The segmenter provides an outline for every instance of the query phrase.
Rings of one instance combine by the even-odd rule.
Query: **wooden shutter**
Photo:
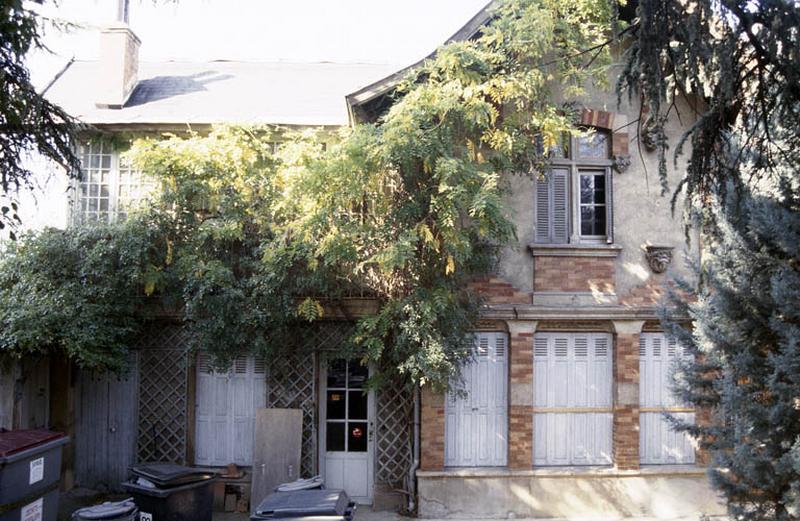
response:
[[[255,410],[266,406],[266,367],[263,359],[242,356],[235,359],[230,370],[226,372],[214,372],[210,364],[210,359],[206,353],[199,353],[197,361],[196,427],[195,464],[220,466],[235,463],[241,465],[252,465],[252,457]]]
[[[606,178],[605,182],[606,190],[606,242],[611,245],[614,241],[614,232],[613,209],[614,202],[613,193],[612,173],[609,167],[606,171]]]
[[[671,393],[671,376],[676,360],[684,356],[681,346],[661,333],[642,333],[640,337],[640,460],[642,464],[694,464],[695,453],[691,440],[685,432],[676,432],[666,418],[664,413],[669,413],[683,421],[691,423],[695,421],[695,414],[680,404]]]
[[[473,350],[474,358],[462,371],[465,395],[449,393],[445,409],[445,465],[450,466],[474,467],[481,466],[505,466],[507,462],[507,374],[508,361],[507,338],[505,333],[477,333]]]
[[[611,463],[612,391],[611,336],[604,333],[539,333],[534,338],[534,465],[603,465]]]
[[[555,168],[535,181],[535,242],[550,244],[564,244],[568,242],[569,234],[569,170],[565,168]]]

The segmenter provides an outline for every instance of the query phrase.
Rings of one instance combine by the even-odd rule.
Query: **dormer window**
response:
[[[77,225],[89,222],[112,222],[124,220],[130,211],[143,202],[154,189],[156,183],[144,176],[130,165],[110,143],[99,141],[82,144],[80,148],[80,156],[82,163],[82,178],[76,185],[75,198],[72,210],[72,223]]]
[[[535,179],[535,243],[544,244],[613,243],[613,237],[610,135],[607,131],[596,130],[577,137],[567,137],[558,145],[551,150],[551,169]]]

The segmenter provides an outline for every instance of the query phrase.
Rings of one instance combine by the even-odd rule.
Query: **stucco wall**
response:
[[[642,472],[594,471],[581,470],[574,472],[562,470],[522,471],[494,471],[419,473],[419,515],[423,518],[493,518],[497,519],[518,518],[615,519],[629,517],[644,517],[660,519],[674,519],[703,514],[720,515],[725,513],[724,507],[710,485],[702,470],[689,468],[679,469],[648,469]]]
[[[671,210],[671,195],[682,176],[683,159],[675,169],[670,156],[668,164],[670,192],[666,195],[661,194],[657,153],[641,149],[641,157],[634,123],[626,128],[630,137],[631,166],[623,173],[613,172],[614,227],[614,243],[623,247],[615,263],[616,295],[623,296],[636,287],[646,284],[653,275],[646,262],[643,248],[648,245],[663,245],[675,247],[669,275],[690,276],[684,257],[685,252],[697,250],[696,240],[689,248],[685,241],[680,201],[674,216]],[[534,243],[534,178],[525,174],[507,175],[507,212],[516,224],[518,240],[504,250],[500,265],[500,275],[522,291],[533,291],[534,263],[528,245]],[[633,123],[639,116],[639,107],[626,102],[618,107],[615,92],[592,89],[582,104],[587,108],[620,114]],[[668,138],[679,138],[691,120],[692,110],[684,103],[679,103],[677,111],[673,112],[667,128]],[[614,127],[618,128],[620,123],[615,120]]]

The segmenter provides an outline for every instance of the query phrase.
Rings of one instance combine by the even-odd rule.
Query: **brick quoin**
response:
[[[423,387],[421,395],[420,456],[420,470],[444,470],[445,416],[445,402],[443,394],[432,392],[428,387]]]
[[[508,467],[512,469],[527,469],[532,466],[533,454],[533,420],[532,397],[533,371],[533,343],[534,333],[517,331],[511,333],[510,344],[509,393],[508,460]],[[522,399],[520,403],[514,403],[512,390],[521,389]]]
[[[534,260],[534,291],[585,292],[593,291],[614,292],[614,258],[546,256],[537,256]]]
[[[638,402],[639,368],[639,333],[620,333],[615,336],[615,356],[613,370],[615,383],[619,387],[623,385],[628,393],[635,392],[636,396],[617,397],[614,409],[613,422],[613,457],[616,467],[622,470],[634,470],[639,468],[639,434],[640,430],[639,419],[640,412]]]
[[[528,292],[517,289],[513,285],[501,278],[496,276],[488,276],[475,279],[469,284],[469,288],[482,296],[488,305],[517,304],[523,305],[532,303],[532,295]]]

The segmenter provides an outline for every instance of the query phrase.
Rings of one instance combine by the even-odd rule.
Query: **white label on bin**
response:
[[[29,484],[31,485],[42,480],[44,476],[44,458],[43,457],[30,461]]]
[[[39,499],[25,506],[21,510],[21,521],[42,521],[43,517],[43,498],[39,498]]]
[[[141,512],[140,512],[139,516],[139,520],[142,521],[153,521],[153,517],[151,513]]]

